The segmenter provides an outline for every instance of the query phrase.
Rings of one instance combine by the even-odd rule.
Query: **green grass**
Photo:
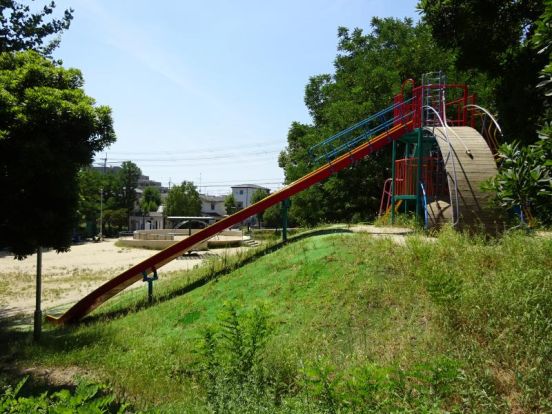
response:
[[[499,240],[487,240],[444,231],[436,241],[428,241],[418,234],[408,238],[405,246],[361,234],[326,235],[306,238],[251,261],[246,256],[215,263],[160,285],[156,292],[162,300],[148,308],[138,292],[131,292],[103,308],[86,325],[46,331],[42,344],[33,346],[26,338],[11,337],[4,359],[23,366],[82,367],[110,385],[120,397],[141,409],[159,408],[160,412],[206,412],[224,402],[227,411],[270,412],[548,412],[552,411],[552,240],[512,233]],[[245,382],[236,383],[229,373],[236,369],[235,352],[223,342],[249,335],[244,321],[229,335],[227,315],[230,306],[246,322],[250,313],[262,308],[269,320],[259,355]],[[203,352],[207,332],[212,331],[220,343],[210,360]],[[182,295],[186,285],[203,279],[210,282]],[[216,361],[221,370],[205,371],[210,362]],[[236,268],[225,276],[224,266]],[[217,372],[210,382],[210,372]]]

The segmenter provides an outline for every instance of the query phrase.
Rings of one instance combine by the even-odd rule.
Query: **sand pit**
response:
[[[75,302],[106,281],[114,277],[124,270],[153,255],[157,251],[144,249],[119,247],[115,245],[116,239],[95,243],[86,243],[73,246],[69,252],[59,254],[54,251],[43,252],[43,310]],[[34,310],[36,254],[21,261],[15,260],[13,256],[2,252],[0,256],[0,317],[29,316]],[[240,249],[217,250],[206,252],[199,252],[168,263],[159,270],[160,278],[174,276],[176,271],[184,271],[200,265],[209,256],[227,254],[231,254]],[[137,282],[132,287],[143,287],[143,282]]]

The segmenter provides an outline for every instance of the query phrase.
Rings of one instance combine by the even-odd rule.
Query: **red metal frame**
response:
[[[462,93],[460,97],[446,103],[447,113],[446,123],[450,126],[459,126],[468,125],[473,126],[474,122],[471,112],[467,110],[467,105],[475,103],[476,95],[468,95],[468,87],[464,84],[435,84],[424,87],[434,89],[444,89],[446,94],[446,90],[460,90]],[[404,95],[404,87],[406,82],[410,82],[414,84],[413,80],[409,79],[401,85],[401,93],[394,97],[395,108],[394,113],[395,119],[401,119],[402,114],[413,114],[409,117],[413,120],[415,129],[421,127],[422,119],[422,109],[423,105],[422,98],[423,86],[412,87],[412,101],[403,105],[398,105],[405,102]],[[436,108],[440,115],[443,116],[441,108]]]
[[[325,179],[355,162],[376,151],[413,129],[413,123],[411,120],[395,126],[358,147],[315,170],[262,200],[227,217],[213,224],[130,268],[101,286],[83,298],[58,318],[48,315],[47,319],[53,323],[62,324],[76,322],[110,298],[142,278],[144,271],[148,274],[154,272],[162,266],[188,251],[201,242],[230,227],[300,192]]]
[[[421,166],[422,175],[421,180],[424,184],[427,197],[442,196],[448,194],[448,188],[445,171],[442,164],[442,160],[436,157],[423,157]],[[395,161],[395,196],[408,195],[412,195],[416,194],[418,158],[403,158]]]

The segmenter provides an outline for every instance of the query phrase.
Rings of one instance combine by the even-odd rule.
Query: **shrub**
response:
[[[504,144],[499,148],[500,164],[498,173],[485,187],[496,192],[495,201],[499,206],[508,209],[520,209],[531,226],[536,219],[544,224],[552,224],[552,139],[550,135],[551,128],[549,125],[543,132],[538,142],[523,148],[519,143]]]
[[[74,393],[66,389],[50,394],[46,391],[38,396],[32,396],[24,397],[19,395],[21,390],[28,378],[28,376],[19,382],[17,386],[13,388],[9,386],[5,388],[0,398],[0,412],[5,413],[74,413],[74,412],[94,414],[109,413],[123,413],[127,412],[127,407],[125,404],[117,406],[114,395],[108,392],[107,387],[101,385],[84,382],[79,383]]]

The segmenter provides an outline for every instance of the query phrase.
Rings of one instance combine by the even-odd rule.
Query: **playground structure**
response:
[[[118,242],[120,247],[133,247],[162,250],[202,230],[203,229],[156,229],[152,230],[135,230],[131,238],[120,238]],[[203,241],[194,247],[195,250],[205,250],[223,247],[237,247],[242,245],[245,240],[242,230],[225,230],[210,238]]]
[[[437,226],[447,221],[460,228],[468,228],[475,225],[490,229],[493,215],[485,209],[487,196],[479,190],[479,184],[496,173],[496,167],[491,147],[480,133],[473,128],[479,112],[474,96],[468,95],[467,85],[447,84],[443,74],[439,73],[424,75],[422,85],[412,88],[411,97],[407,98],[404,90],[396,96],[391,106],[357,123],[310,148],[309,153],[313,161],[322,165],[278,191],[255,203],[201,230],[157,253],[146,260],[128,269],[87,295],[59,317],[48,315],[48,321],[60,324],[76,322],[107,300],[137,281],[155,280],[160,267],[194,248],[198,244],[277,203],[282,203],[284,220],[290,197],[306,189],[390,144],[393,148],[392,175],[387,193],[389,197],[388,204],[392,218],[399,202],[406,208],[412,207],[418,216],[424,216],[426,222]],[[396,159],[399,144],[405,147],[405,158]]]
[[[394,97],[395,110],[394,119],[400,118],[402,111],[413,112],[415,128],[392,142],[392,177],[385,181],[380,206],[380,216],[391,216],[392,223],[399,209],[414,211],[417,217],[423,218],[426,228],[437,227],[450,223],[459,229],[482,229],[488,232],[500,231],[501,221],[495,210],[489,208],[490,194],[481,190],[481,184],[498,173],[495,161],[501,131],[499,125],[489,112],[477,105],[475,95],[469,95],[467,86],[462,84],[447,84],[443,73],[424,74],[422,84],[416,87],[412,80],[405,81],[400,94]],[[411,99],[405,99],[405,85],[412,83]],[[403,151],[404,156],[398,160],[399,148]]]

